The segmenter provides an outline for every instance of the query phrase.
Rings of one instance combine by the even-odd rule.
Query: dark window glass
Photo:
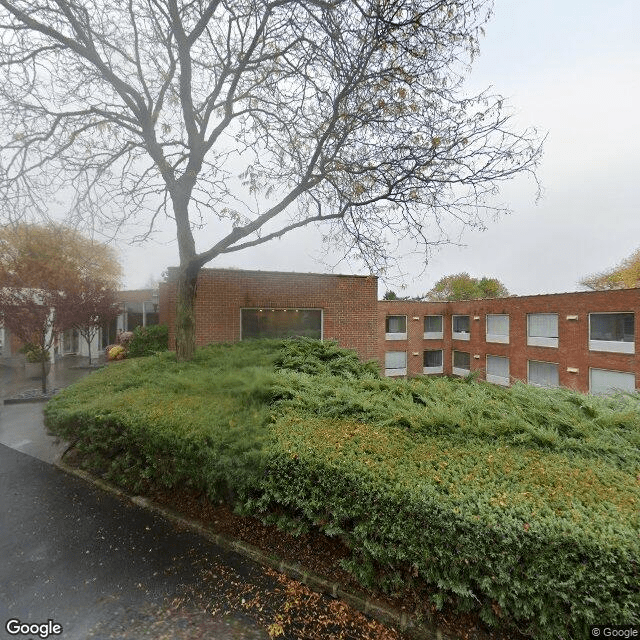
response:
[[[453,316],[453,332],[460,333],[470,333],[470,321],[469,316]]]
[[[424,332],[435,333],[442,333],[442,316],[438,315],[433,315],[429,316],[424,316]]]
[[[470,353],[465,352],[453,351],[453,366],[457,368],[466,369],[470,369]]]
[[[322,315],[322,310],[294,309],[274,309],[264,308],[262,309],[241,309],[241,318],[242,338],[284,338],[298,336],[321,339]]]
[[[596,340],[626,342],[634,342],[634,313],[612,313],[610,314],[591,314],[590,319],[590,340]]]
[[[424,351],[424,367],[442,367],[442,350],[430,350],[428,351]]]
[[[386,325],[385,329],[386,333],[406,333],[406,316],[386,316]]]

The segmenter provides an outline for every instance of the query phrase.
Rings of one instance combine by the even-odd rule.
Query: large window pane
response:
[[[597,313],[595,314],[590,314],[590,340],[596,340],[630,342],[634,341],[634,313]]]
[[[590,369],[590,392],[594,394],[611,394],[622,391],[625,392],[635,392],[635,374],[631,373],[597,369]]]
[[[441,315],[432,315],[424,317],[424,333],[442,333],[443,330],[442,317]]]
[[[406,333],[406,316],[402,315],[403,316],[386,316],[386,322],[385,333]]]
[[[528,336],[532,337],[558,338],[558,314],[528,314]]]
[[[486,316],[486,326],[487,330],[486,341],[491,342],[508,343],[509,339],[509,316],[505,314],[490,314]]]
[[[407,369],[407,352],[385,352],[385,374],[389,376],[406,375]]]
[[[443,363],[442,354],[442,350],[428,350],[424,352],[424,367],[442,367]]]
[[[553,363],[534,361],[528,361],[528,382],[533,385],[545,387],[559,387],[559,380],[558,365]]]
[[[261,309],[241,309],[241,323],[242,339],[257,338],[284,338],[298,336],[320,339],[322,338],[322,311],[307,309],[276,309],[265,308]]]
[[[509,372],[509,359],[506,357],[487,355],[486,362],[486,380],[495,384],[507,385],[510,383]]]
[[[453,351],[453,364],[454,368],[470,370],[470,353],[467,352]]]
[[[470,329],[470,320],[469,316],[458,315],[454,315],[452,320],[453,324],[453,333],[469,333]]]
[[[528,314],[527,319],[527,344],[531,346],[558,347],[558,314],[552,313],[544,313],[540,314]]]

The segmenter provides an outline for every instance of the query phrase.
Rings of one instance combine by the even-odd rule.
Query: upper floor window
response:
[[[424,317],[424,339],[443,339],[443,319],[442,315],[429,315]]]
[[[452,315],[452,330],[454,339],[463,340],[470,340],[470,317],[467,315]]]
[[[635,353],[634,313],[590,313],[589,318],[589,350],[625,353]]]
[[[392,315],[386,317],[385,324],[385,338],[388,340],[400,340],[407,339],[407,317],[404,315]]]
[[[488,314],[486,317],[486,342],[503,343],[509,343],[509,315],[503,314]]]
[[[527,314],[527,344],[531,346],[558,347],[558,314],[552,313]]]
[[[405,351],[397,352],[385,352],[385,376],[399,376],[406,375],[407,371],[407,354]]]
[[[470,370],[470,353],[466,352],[457,351],[453,350],[453,374],[456,375],[465,376],[469,374]]]
[[[423,374],[439,374],[443,373],[443,350],[425,350],[423,353]]]

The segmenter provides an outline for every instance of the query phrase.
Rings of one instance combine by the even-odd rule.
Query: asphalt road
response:
[[[242,615],[242,602],[254,596],[253,591],[270,592],[272,580],[258,566],[207,541],[129,502],[110,495],[38,459],[0,444],[0,638],[39,638],[44,634],[11,634],[19,624],[15,622],[7,629],[7,620],[19,620],[21,625],[49,623],[49,637],[65,640],[192,638],[215,638],[220,640],[268,638],[265,628]],[[56,624],[62,627],[62,634],[52,634]]]

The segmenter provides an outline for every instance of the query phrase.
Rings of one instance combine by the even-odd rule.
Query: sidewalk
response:
[[[46,432],[43,421],[44,401],[28,402],[28,396],[34,396],[33,401],[41,394],[41,378],[26,378],[24,368],[14,362],[13,366],[0,362],[0,443],[49,463],[53,463],[66,448],[66,444],[58,442]],[[88,368],[88,358],[68,356],[55,363],[51,368],[47,382],[47,389],[60,389],[68,386],[90,373],[92,369]],[[18,399],[16,404],[11,402]]]

